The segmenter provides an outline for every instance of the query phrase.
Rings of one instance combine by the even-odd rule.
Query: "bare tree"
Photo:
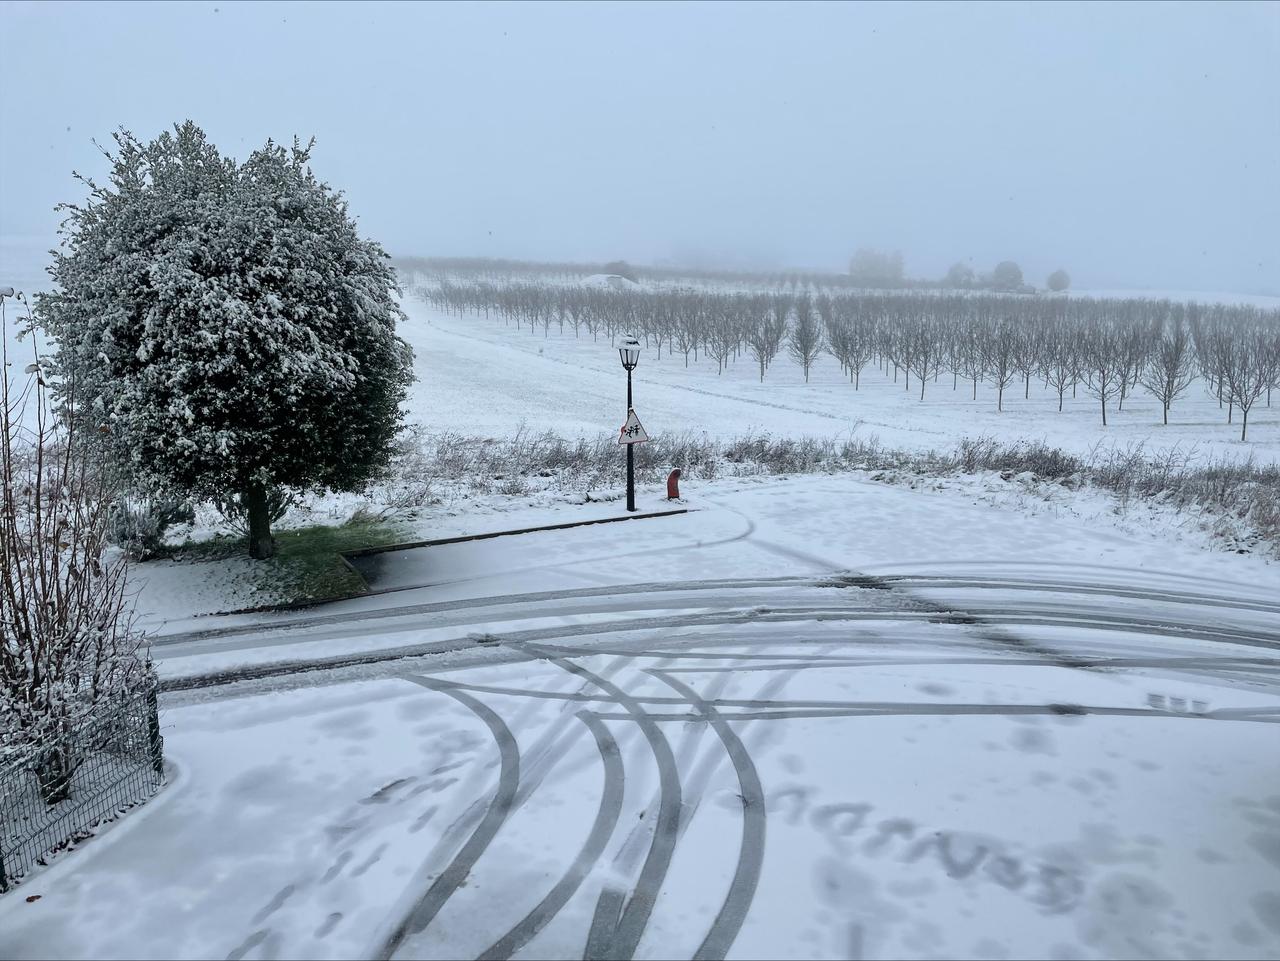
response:
[[[1029,389],[1031,377],[1041,366],[1041,359],[1044,354],[1043,331],[1038,324],[1023,323],[1016,330],[1014,337],[1014,362],[1017,370],[1024,377],[1024,399],[1029,399]]]
[[[1081,349],[1076,332],[1063,325],[1057,325],[1046,332],[1043,349],[1045,353],[1043,369],[1047,380],[1051,387],[1056,390],[1059,398],[1059,413],[1063,410],[1066,390],[1076,382],[1079,376]]]
[[[904,332],[905,338],[910,341],[911,347],[908,352],[909,362],[909,369],[916,373],[920,382],[920,400],[923,401],[928,380],[932,376],[936,376],[941,368],[944,357],[944,346],[937,324],[929,318],[919,316]]]
[[[1119,325],[1119,338],[1117,359],[1119,363],[1119,391],[1118,410],[1122,411],[1124,402],[1133,386],[1137,384],[1148,357],[1148,344],[1151,338],[1150,330],[1139,312],[1140,302],[1130,301],[1117,306],[1117,310],[1123,319]]]
[[[707,352],[718,362],[718,374],[722,374],[725,367],[738,342],[738,329],[733,322],[732,315],[727,314],[722,304],[712,302],[707,305]]]
[[[811,367],[822,348],[822,332],[815,316],[810,298],[806,293],[796,298],[794,306],[795,322],[791,329],[788,341],[788,348],[791,355],[802,367],[807,384]]]
[[[1266,354],[1263,367],[1268,371],[1268,379],[1266,395],[1266,406],[1271,408],[1272,391],[1280,388],[1280,313],[1274,313],[1269,324],[1270,333],[1269,338],[1264,334]]]
[[[1003,393],[1013,382],[1017,373],[1015,360],[1017,340],[1017,330],[1013,322],[1006,317],[996,321],[989,321],[981,328],[980,339],[984,371],[990,376],[998,391],[998,410],[1003,411]]]
[[[1174,400],[1186,390],[1195,378],[1194,356],[1189,332],[1180,312],[1174,312],[1155,332],[1156,342],[1140,375],[1141,384],[1161,401],[1163,412],[1163,422],[1167,427],[1169,410]]]
[[[956,354],[960,374],[972,381],[972,399],[976,401],[978,385],[986,373],[983,334],[983,326],[975,320],[969,319],[964,325],[958,336]]]
[[[780,350],[787,331],[785,315],[780,321],[776,314],[765,305],[757,309],[754,320],[746,335],[747,348],[759,366],[760,380],[763,382],[766,371]]]
[[[1227,394],[1242,413],[1241,441],[1246,440],[1249,412],[1257,401],[1266,391],[1272,380],[1269,335],[1262,330],[1254,328],[1239,331],[1230,339],[1223,370]]]
[[[1081,334],[1083,360],[1082,369],[1086,385],[1092,394],[1100,401],[1102,426],[1107,426],[1107,403],[1120,392],[1124,349],[1123,336],[1113,324],[1095,320]]]
[[[673,344],[683,353],[686,369],[689,365],[689,355],[692,350],[696,362],[697,345],[701,342],[702,332],[701,318],[698,312],[692,309],[686,298],[680,300],[676,312],[676,319],[673,332]]]

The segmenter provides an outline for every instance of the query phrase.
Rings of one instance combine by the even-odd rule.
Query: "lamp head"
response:
[[[637,365],[641,347],[639,342],[632,334],[623,337],[619,347],[619,352],[622,365],[628,371],[634,370]]]

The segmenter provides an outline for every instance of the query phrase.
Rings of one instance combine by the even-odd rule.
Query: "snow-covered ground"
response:
[[[362,566],[379,594],[298,612],[228,617],[197,616],[241,604],[250,562],[140,565],[137,586],[166,692],[161,707],[171,781],[159,796],[0,897],[0,957],[1018,957],[1273,957],[1280,952],[1280,777],[1271,759],[1280,712],[1280,565],[1263,554],[1205,550],[1217,520],[1022,478],[857,475],[732,479],[686,487],[688,514],[391,553]],[[1280,456],[1280,408],[1256,410],[1245,445],[1199,387],[1177,404],[1169,429],[1142,393],[1103,432],[1085,395],[1062,412],[1040,388],[1010,391],[1001,415],[990,392],[931,382],[924,400],[870,370],[856,393],[825,357],[806,384],[795,365],[780,359],[762,386],[746,357],[718,377],[713,365],[645,351],[636,377],[636,405],[649,434],[875,435],[888,447],[945,449],[966,435],[1038,440],[1081,453],[1102,442],[1271,461]],[[410,299],[404,334],[418,353],[409,419],[430,429],[503,438],[522,426],[574,436],[613,432],[621,421],[623,374],[610,344],[442,314]],[[547,493],[424,507],[409,534],[440,537],[619,515],[622,506]],[[669,507],[644,489],[641,509]]]
[[[1084,389],[1059,412],[1057,395],[1033,380],[1028,399],[1020,382],[1005,392],[1003,413],[997,410],[995,390],[981,385],[975,402],[971,384],[945,375],[927,385],[923,402],[914,379],[911,392],[873,368],[866,369],[856,392],[830,355],[819,357],[806,384],[800,367],[783,355],[770,369],[763,384],[751,357],[744,355],[719,375],[715,362],[704,358],[686,368],[683,355],[645,350],[635,373],[635,406],[649,435],[690,431],[724,438],[765,431],[777,436],[876,436],[886,447],[948,450],[962,437],[987,435],[1006,441],[1033,438],[1081,455],[1096,447],[1142,445],[1151,452],[1174,448],[1203,457],[1253,458],[1268,463],[1280,458],[1280,394],[1272,408],[1258,407],[1250,414],[1249,441],[1239,441],[1239,426],[1226,424],[1227,412],[1197,382],[1174,404],[1168,427],[1162,426],[1160,404],[1143,390],[1125,400],[1124,411],[1109,410],[1107,429],[1101,426],[1098,404]],[[448,314],[409,296],[403,303],[410,318],[400,331],[415,349],[420,379],[411,390],[410,417],[432,429],[495,437],[509,437],[520,425],[573,437],[613,432],[625,417],[625,381],[616,350],[604,339],[560,333],[554,323],[549,338],[525,325],[519,331],[498,319]]]
[[[683,515],[390,554],[370,576],[393,592],[249,624],[234,618],[171,626],[156,651],[167,686],[161,721],[175,775],[159,797],[0,899],[0,957],[31,957],[975,957],[1273,957],[1280,949],[1280,779],[1271,758],[1280,711],[1280,568],[1260,557],[1203,551],[1195,537],[1054,511],[1013,510],[962,487],[892,485],[845,476],[707,485]],[[301,672],[286,662],[341,657],[341,666]]]

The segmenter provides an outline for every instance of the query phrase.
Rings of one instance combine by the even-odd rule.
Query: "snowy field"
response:
[[[173,777],[157,799],[0,898],[0,957],[21,958],[881,957],[1274,957],[1280,949],[1280,778],[1271,759],[1280,711],[1280,570],[1260,557],[1208,552],[1170,531],[1008,509],[950,489],[920,489],[830,477],[707,484],[682,516],[394,553],[370,573],[387,594],[249,623],[233,618],[172,626],[155,648],[166,687],[161,718]],[[343,666],[302,672],[294,662],[340,657]]]
[[[1079,454],[1096,447],[1142,445],[1151,452],[1173,449],[1203,457],[1254,458],[1263,463],[1280,459],[1280,395],[1271,409],[1260,405],[1250,415],[1249,441],[1239,442],[1239,427],[1226,424],[1226,412],[1197,382],[1174,405],[1169,426],[1162,426],[1160,405],[1141,387],[1102,429],[1097,403],[1082,388],[1059,414],[1056,394],[1033,380],[1029,399],[1019,382],[1005,392],[1005,411],[997,412],[994,390],[984,384],[973,401],[971,384],[944,374],[927,386],[924,398],[869,366],[855,392],[830,354],[820,356],[806,385],[798,364],[779,356],[762,385],[750,357],[744,355],[718,376],[714,362],[704,359],[685,368],[683,356],[645,350],[635,377],[635,405],[649,434],[691,431],[725,438],[766,431],[776,436],[878,437],[885,446],[915,449],[948,449],[961,437],[988,435],[1003,440],[1036,439]],[[414,347],[419,380],[412,389],[408,418],[430,430],[506,438],[522,425],[535,432],[549,430],[570,437],[614,432],[625,414],[625,379],[609,341],[552,332],[548,337],[483,317],[449,315],[407,295],[402,303],[409,317],[400,334]],[[47,288],[45,244],[20,237],[0,239],[0,283],[31,291]],[[1215,292],[1078,290],[1077,296],[1166,298],[1280,308],[1280,298]],[[29,342],[17,347],[24,359],[31,350]],[[9,305],[11,324],[18,313]]]
[[[1269,409],[1261,403],[1250,415],[1249,441],[1239,441],[1239,426],[1226,424],[1227,413],[1198,381],[1174,404],[1168,427],[1162,426],[1160,403],[1142,389],[1125,401],[1124,411],[1108,410],[1109,427],[1101,427],[1098,403],[1083,389],[1059,414],[1057,395],[1033,379],[1028,399],[1020,381],[1005,392],[1003,413],[997,410],[995,389],[982,384],[974,401],[971,383],[944,374],[926,386],[925,397],[869,366],[856,392],[833,357],[823,353],[805,384],[800,366],[780,356],[761,384],[755,363],[745,354],[719,375],[714,361],[704,359],[685,368],[683,355],[645,350],[635,373],[635,406],[648,433],[706,432],[720,438],[764,431],[780,437],[876,437],[889,448],[949,450],[960,437],[992,436],[1004,441],[1034,439],[1081,455],[1098,446],[1142,446],[1151,453],[1173,448],[1198,457],[1254,458],[1263,463],[1280,459],[1280,394]],[[550,430],[570,437],[614,432],[625,416],[625,376],[609,340],[559,333],[554,323],[550,335],[505,325],[500,319],[446,313],[408,296],[403,305],[410,318],[401,333],[414,347],[421,378],[412,389],[411,416],[431,429],[507,438],[522,424],[534,431]]]

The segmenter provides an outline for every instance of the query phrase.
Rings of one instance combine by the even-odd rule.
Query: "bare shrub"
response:
[[[1194,507],[1228,513],[1250,524],[1259,536],[1280,547],[1274,512],[1280,500],[1280,466],[1257,466],[1253,461],[1201,460],[1194,449],[1175,448],[1152,455],[1141,446],[1097,446],[1084,458],[1039,441],[1003,442],[990,437],[964,438],[950,451],[913,451],[885,448],[874,438],[780,438],[764,433],[723,440],[690,432],[655,439],[636,448],[636,481],[647,486],[661,484],[670,468],[680,467],[686,481],[706,481],[727,476],[778,475],[890,470],[937,476],[991,472],[1007,474],[1031,473],[1042,480],[1097,487],[1123,500],[1156,498],[1175,508]],[[623,459],[613,436],[567,440],[554,434],[522,431],[506,442],[448,434],[415,436],[416,453],[397,462],[412,465],[413,475],[394,482],[416,482],[438,489],[461,487],[480,493],[518,496],[540,489],[578,492],[617,488],[621,480]]]
[[[1011,444],[1003,444],[990,437],[961,440],[954,457],[954,468],[965,473],[975,473],[981,471],[1012,471],[1016,473],[1030,472],[1041,478],[1053,480],[1074,476],[1086,468],[1078,458],[1059,449],[1050,447],[1043,441],[1018,442]]]
[[[8,755],[30,756],[44,800],[50,805],[69,798],[76,769],[85,757],[73,749],[76,732],[116,697],[143,693],[154,688],[155,678],[144,636],[135,629],[133,608],[127,588],[127,558],[109,547],[109,529],[115,486],[104,464],[80,433],[66,428],[80,414],[74,382],[60,383],[61,406],[55,411],[50,402],[50,381],[41,357],[35,355],[20,380],[12,376],[4,307],[0,297],[0,531],[0,761]]]

